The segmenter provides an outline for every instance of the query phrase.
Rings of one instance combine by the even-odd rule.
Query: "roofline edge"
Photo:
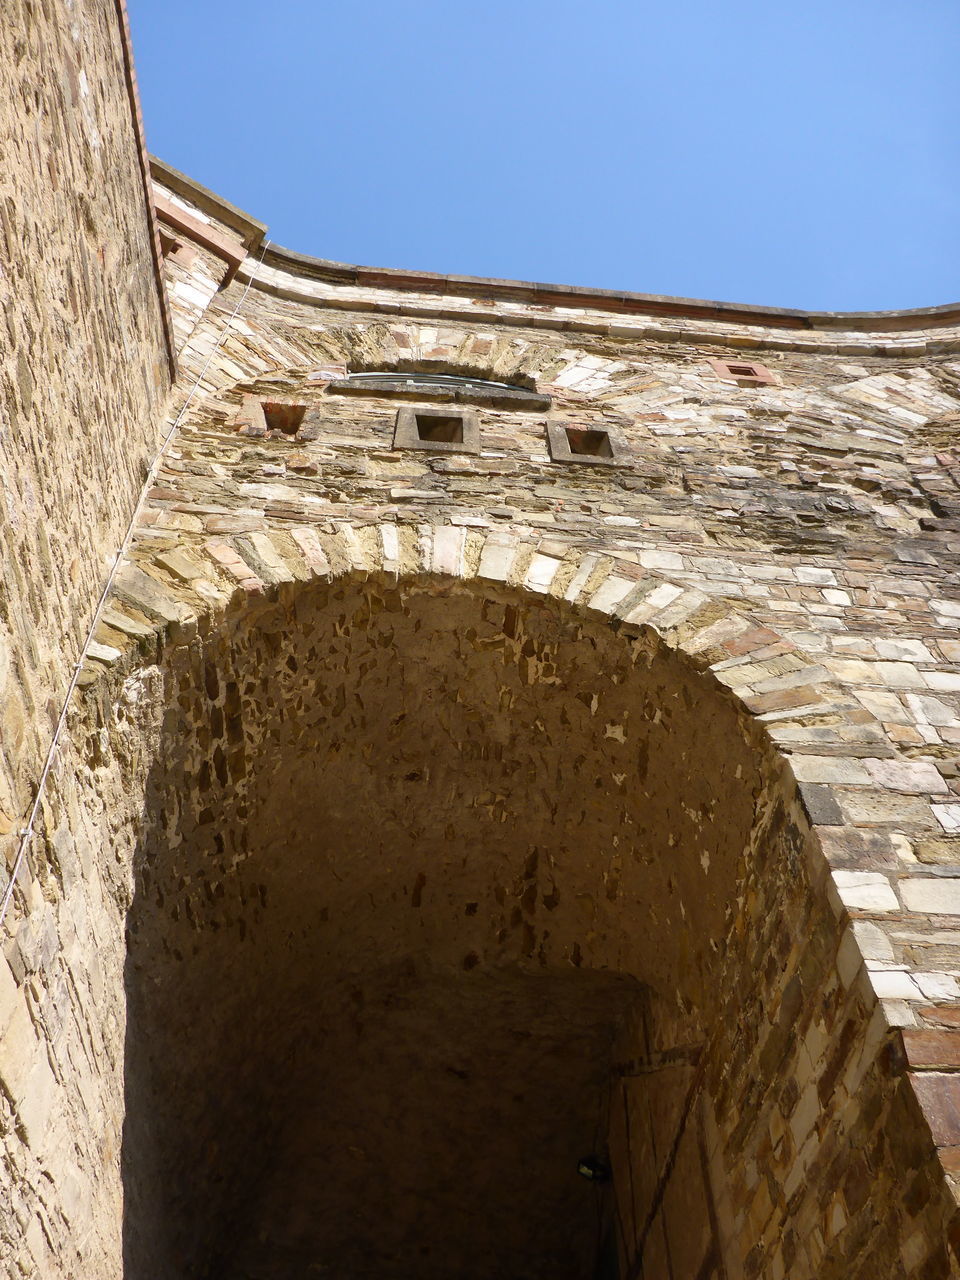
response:
[[[942,328],[960,324],[960,302],[928,307],[879,311],[810,311],[546,283],[357,265],[319,258],[270,243],[261,258],[266,265],[328,283],[442,295],[506,300],[546,307],[566,307],[614,313],[697,319],[798,331],[899,332]],[[268,227],[154,156],[150,164],[160,181],[168,181],[173,189],[242,234],[249,254],[260,250]]]

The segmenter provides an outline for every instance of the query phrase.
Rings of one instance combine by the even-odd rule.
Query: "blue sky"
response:
[[[128,0],[149,147],[153,152],[269,224],[271,240],[301,252],[348,262],[815,309],[879,309],[960,301],[960,7],[955,0],[807,0],[802,4],[688,0],[666,6],[646,0],[486,0],[482,3],[319,3],[315,0]]]

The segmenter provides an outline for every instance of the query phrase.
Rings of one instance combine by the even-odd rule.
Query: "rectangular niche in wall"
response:
[[[743,387],[775,385],[775,380],[772,371],[766,366],[753,361],[746,361],[711,359],[709,362],[722,381],[735,383]]]
[[[479,422],[475,411],[471,409],[429,408],[413,406],[404,406],[398,410],[393,442],[395,448],[478,454],[480,450]]]
[[[306,406],[301,404],[277,402],[261,402],[266,427],[268,431],[278,431],[288,435],[295,435],[301,426],[306,410]]]
[[[614,429],[547,423],[547,435],[550,455],[553,462],[572,463],[581,463],[589,465],[617,465],[626,462],[626,450],[621,438]]]
[[[170,260],[175,261],[186,267],[191,266],[196,257],[196,249],[160,228],[159,235],[162,256],[165,261]]]

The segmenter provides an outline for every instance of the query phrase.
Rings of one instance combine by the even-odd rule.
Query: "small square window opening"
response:
[[[475,410],[470,408],[454,411],[446,409],[421,407],[405,405],[398,410],[393,439],[394,448],[407,449],[420,449],[437,452],[480,454],[480,431],[479,420]]]
[[[569,426],[555,422],[547,422],[545,426],[550,457],[553,462],[583,464],[594,466],[622,466],[628,462],[628,452],[624,439],[614,427],[606,428],[575,425]]]
[[[613,451],[608,433],[604,431],[583,429],[567,427],[565,431],[571,454],[577,455],[608,458],[613,458]]]
[[[458,443],[463,444],[463,418],[459,415],[444,416],[432,414],[428,415],[417,413],[416,418],[416,427],[419,440],[427,442]]]
[[[261,402],[267,431],[279,431],[288,435],[295,435],[301,426],[306,410],[306,406],[302,405],[272,402]]]
[[[770,369],[760,363],[712,359],[710,363],[714,370],[722,381],[733,382],[743,385],[756,387],[768,385],[775,385],[775,379]]]
[[[194,262],[196,255],[196,249],[191,245],[170,234],[163,229],[158,228],[161,252],[163,260],[176,262],[185,267],[190,267]]]

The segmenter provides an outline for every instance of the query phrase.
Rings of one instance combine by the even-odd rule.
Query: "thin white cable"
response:
[[[216,353],[225,341],[233,322],[244,303],[271,241],[265,240],[242,294],[226,322],[216,343],[208,355],[173,423],[164,437],[151,464],[134,510],[98,601],[70,680],[40,777],[26,826],[21,829],[18,850],[0,906],[0,928],[4,922],[33,832],[48,779],[64,728],[72,697],[91,643],[118,571],[132,541],[150,490],[155,481],[165,454]]]

